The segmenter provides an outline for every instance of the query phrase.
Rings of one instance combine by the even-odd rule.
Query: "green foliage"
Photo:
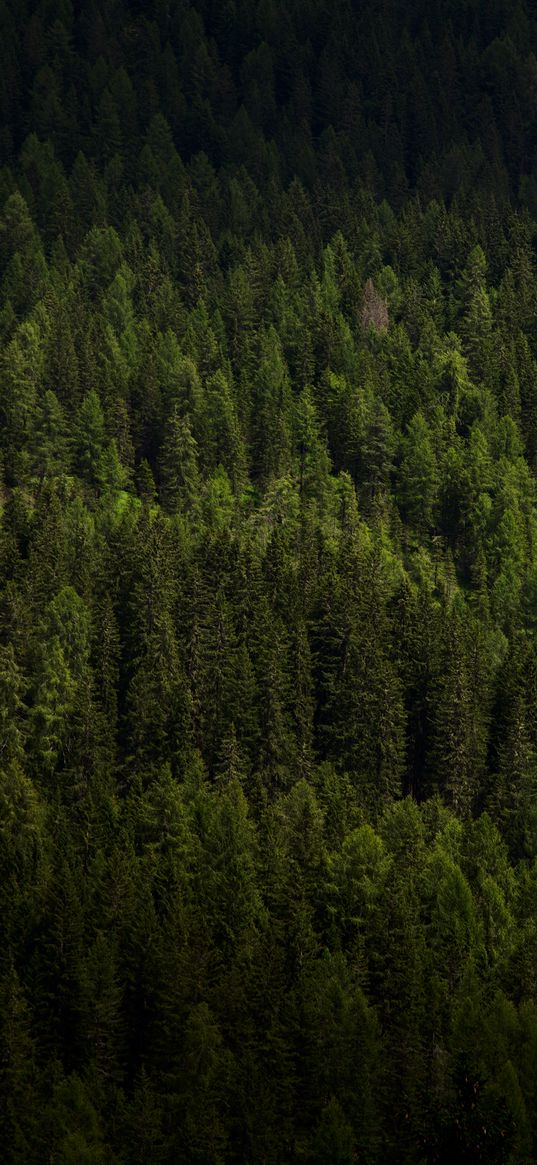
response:
[[[537,524],[536,520],[537,400],[535,108],[537,24],[530,4],[410,3],[329,6],[322,0],[210,3],[16,4],[1,5],[0,160],[0,1138],[6,1162],[104,1165],[355,1162],[379,1165],[533,1161],[537,1142],[537,881]]]

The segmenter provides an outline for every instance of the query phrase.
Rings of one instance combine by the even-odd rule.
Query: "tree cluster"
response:
[[[528,4],[452,2],[331,5],[323,0],[79,4],[4,0],[0,7],[0,1049],[0,1138],[7,1165],[142,1165],[147,1162],[423,1165],[424,1161],[529,1165],[537,1153],[537,387],[536,150],[537,23]]]

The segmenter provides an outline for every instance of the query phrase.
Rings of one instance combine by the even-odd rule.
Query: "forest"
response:
[[[528,1165],[537,1160],[537,14],[529,0],[25,0],[0,0],[0,1144],[4,1165]]]

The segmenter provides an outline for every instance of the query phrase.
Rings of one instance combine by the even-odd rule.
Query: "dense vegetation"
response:
[[[531,1163],[537,1157],[537,120],[537,23],[528,0],[368,0],[360,5],[326,0],[153,0],[3,0],[0,4],[0,774],[0,1142],[5,1165],[225,1165]]]

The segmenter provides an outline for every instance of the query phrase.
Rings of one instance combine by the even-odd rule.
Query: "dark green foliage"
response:
[[[530,1165],[537,1153],[537,518],[536,131],[537,21],[528,1],[328,4],[326,0],[73,3],[69,0],[6,0],[0,8],[0,1144],[8,1165],[167,1165],[492,1163]]]

